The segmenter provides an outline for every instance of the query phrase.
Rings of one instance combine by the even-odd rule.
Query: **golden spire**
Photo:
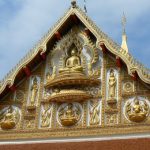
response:
[[[127,53],[128,51],[127,39],[126,32],[125,28],[126,26],[126,17],[124,13],[123,12],[122,23],[122,41],[121,48],[125,50],[126,50]]]

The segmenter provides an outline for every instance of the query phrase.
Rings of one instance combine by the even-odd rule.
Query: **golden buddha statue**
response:
[[[59,112],[59,117],[62,125],[66,126],[70,126],[74,125],[78,122],[80,114],[79,116],[79,114],[76,109],[73,109],[73,104],[68,104],[66,107]]]
[[[127,107],[126,110],[127,113],[130,120],[136,122],[141,122],[145,120],[147,116],[149,109],[149,107],[147,103],[145,101],[143,105],[142,105],[138,99],[135,99],[133,104],[129,103],[128,103],[126,107]]]
[[[98,125],[100,122],[100,115],[99,117],[100,111],[100,107],[98,102],[96,102],[93,106],[90,112],[90,125]]]
[[[10,106],[3,117],[2,121],[0,123],[1,128],[4,129],[13,129],[16,125],[17,124],[16,120],[17,116],[16,115],[18,114],[14,111],[16,110],[12,110],[14,109]]]
[[[37,99],[38,87],[38,82],[36,76],[33,80],[33,82],[31,88],[30,102],[30,106],[34,106],[35,105],[36,97]]]
[[[83,72],[83,67],[81,65],[81,60],[77,53],[77,51],[75,48],[71,50],[71,56],[67,58],[66,62],[65,63],[65,67],[60,69],[59,68],[59,73],[70,72]]]
[[[117,80],[114,73],[114,72],[113,68],[110,72],[110,75],[108,83],[109,87],[108,94],[108,101],[114,101],[116,97],[116,88]]]

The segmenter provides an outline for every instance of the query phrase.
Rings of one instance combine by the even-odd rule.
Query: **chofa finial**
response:
[[[74,9],[76,6],[76,0],[71,0],[71,4]]]

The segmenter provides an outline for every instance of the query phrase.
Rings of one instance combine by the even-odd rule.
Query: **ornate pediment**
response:
[[[145,133],[150,131],[150,118],[149,114],[150,110],[150,83],[148,74],[144,77],[138,67],[130,56],[130,54],[124,54],[124,51],[114,43],[103,33],[96,28],[93,24],[77,6],[69,9],[67,13],[55,27],[43,40],[30,56],[23,61],[7,79],[3,83],[1,87],[0,118],[0,139],[40,138],[69,137],[90,136],[115,135],[120,134]],[[71,16],[75,23],[70,27],[68,29],[67,34],[65,29],[65,34],[61,35],[59,31]]]

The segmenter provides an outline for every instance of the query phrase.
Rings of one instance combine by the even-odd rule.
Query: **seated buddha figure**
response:
[[[3,119],[0,124],[2,129],[11,129],[15,127],[16,123],[15,118],[15,114],[13,112],[12,108],[10,107],[7,111],[3,118]]]
[[[136,114],[141,114],[142,113],[143,114],[142,110],[142,106],[140,105],[139,100],[135,100],[133,108],[133,112]]]
[[[147,104],[146,103],[143,105],[141,105],[138,99],[135,99],[134,103],[132,107],[132,112],[129,113],[129,116],[130,120],[134,121],[135,122],[139,122],[143,121],[146,117],[148,112],[147,111]]]
[[[73,72],[82,72],[83,71],[83,67],[81,65],[81,61],[80,56],[78,56],[77,48],[76,50],[75,48],[71,50],[71,56],[69,56],[65,62],[65,67],[60,69],[59,72],[61,73],[70,72],[68,73]]]
[[[73,106],[74,105],[70,104],[69,105],[65,107],[68,109],[62,111],[64,111],[61,115],[63,116],[60,116],[60,118],[62,125],[67,126],[71,126],[75,124],[75,122],[76,124],[79,118],[79,116],[78,116],[76,111],[74,109],[73,111]]]

